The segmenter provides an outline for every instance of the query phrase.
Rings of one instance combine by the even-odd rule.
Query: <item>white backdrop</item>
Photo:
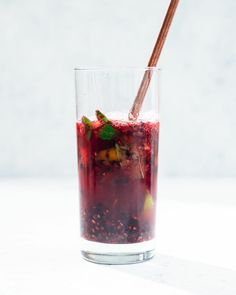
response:
[[[114,65],[145,66],[147,62],[168,5],[169,0],[59,0],[55,1],[51,0],[0,0],[0,176],[43,176],[47,177],[76,175],[75,115],[73,67],[80,65],[96,66],[103,65]],[[235,0],[207,0],[201,1],[190,0],[181,1],[165,46],[159,65],[163,69],[162,84],[160,160],[160,175],[167,176],[225,177],[236,176],[236,101],[235,88],[236,66],[235,56],[236,50],[235,33],[236,21],[235,17],[236,5]]]

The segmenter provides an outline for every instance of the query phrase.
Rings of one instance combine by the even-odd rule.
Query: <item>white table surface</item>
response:
[[[19,179],[0,179],[0,295],[11,295],[64,294],[68,295],[81,294],[112,294],[131,293],[142,294],[147,291],[151,294],[171,294],[236,295],[236,179],[203,181],[197,180],[173,180],[159,179],[158,219],[157,230],[157,253],[154,259],[141,264],[122,266],[108,266],[98,265],[84,261],[80,256],[79,249],[77,183],[76,179],[61,180]]]

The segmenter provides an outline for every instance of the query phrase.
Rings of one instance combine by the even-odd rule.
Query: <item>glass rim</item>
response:
[[[150,71],[150,70],[159,72],[163,70],[159,67],[155,66],[147,66],[143,67],[139,66],[104,66],[90,67],[86,67],[78,66],[80,67],[75,67],[74,70],[75,72],[80,71],[117,71]]]

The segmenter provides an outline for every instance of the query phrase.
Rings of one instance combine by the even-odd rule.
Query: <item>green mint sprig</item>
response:
[[[117,134],[117,130],[112,126],[112,122],[101,112],[98,110],[96,110],[96,116],[99,122],[103,123],[103,125],[99,131],[99,138],[101,138],[103,140],[111,140],[115,138]],[[92,121],[88,118],[85,116],[83,116],[81,120],[82,122],[85,126],[86,135],[89,141],[91,139],[92,135]]]

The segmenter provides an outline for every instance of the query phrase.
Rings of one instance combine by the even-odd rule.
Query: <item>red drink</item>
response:
[[[135,243],[149,240],[154,238],[155,210],[157,183],[158,149],[159,122],[127,122],[115,120],[109,120],[100,113],[97,121],[90,121],[84,117],[81,122],[77,122],[78,164],[80,187],[81,229],[81,234],[85,239],[96,242],[121,244],[130,243]]]

